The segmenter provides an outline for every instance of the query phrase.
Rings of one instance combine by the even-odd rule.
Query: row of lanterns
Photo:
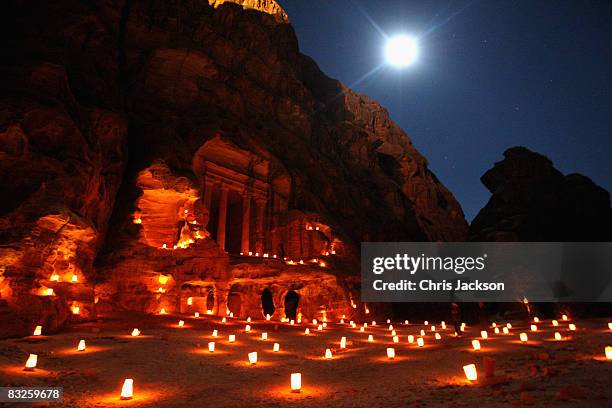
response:
[[[133,379],[128,378],[124,380],[120,396],[120,400],[128,400],[133,398]],[[474,363],[463,366],[465,376],[469,382],[477,381],[477,371]],[[291,392],[301,392],[301,373],[292,373],[290,378]],[[34,371],[38,362],[38,354],[30,354],[24,366],[24,371]],[[258,353],[254,351],[247,354],[249,365],[256,365],[258,360]],[[396,353],[393,347],[386,348],[387,358],[391,360],[395,359]],[[608,346],[604,349],[606,360],[612,360],[612,346]],[[398,343],[399,339],[392,324],[388,328],[392,335],[394,343]],[[86,342],[82,338],[77,345],[77,351],[86,351]],[[475,338],[472,342],[472,348],[477,351],[481,349],[481,341]],[[425,331],[421,330],[421,336],[416,339],[418,346],[423,348]],[[317,330],[321,332],[326,325],[325,321],[320,325],[315,318],[312,324],[317,326]],[[32,336],[42,336],[42,326],[37,325]],[[528,334],[524,332],[519,334],[520,342],[528,342]],[[340,348],[345,350],[347,343],[347,338],[343,336],[340,340]],[[215,352],[215,342],[208,342],[208,350],[211,354]],[[324,354],[324,359],[332,359],[332,350],[327,348]],[[141,331],[135,327],[130,334],[134,337],[141,336]],[[433,324],[430,328],[431,332],[435,332],[435,338],[439,340],[441,336],[436,332],[436,328]],[[280,352],[280,343],[273,343],[273,352]],[[508,334],[512,325],[508,323],[503,328],[504,334]],[[229,334],[228,343],[234,343],[236,339],[235,334]],[[482,339],[488,339],[488,332],[484,329],[480,334]],[[538,332],[537,324],[532,324],[529,329],[533,332]],[[413,344],[415,339],[414,335],[408,335],[408,343]],[[567,326],[570,331],[576,331],[576,325],[572,323]],[[261,332],[261,340],[268,340],[267,332]],[[555,332],[555,340],[563,340],[560,332]],[[247,333],[251,331],[251,327],[248,323],[243,330]],[[212,337],[218,337],[218,329],[212,331]],[[552,324],[555,328],[559,325],[558,320],[552,320]],[[498,335],[499,329],[494,322],[492,326]],[[178,327],[184,327],[184,320],[179,320]],[[374,337],[369,333],[368,341],[373,343]],[[540,323],[539,317],[534,317],[534,323]],[[351,320],[350,326],[356,329],[356,324]],[[563,315],[561,320],[568,321],[567,315]],[[612,321],[608,325],[608,329],[612,331]],[[465,323],[461,324],[461,330],[465,331]],[[444,330],[447,326],[442,321],[441,325]],[[367,322],[359,330],[363,332]],[[309,328],[305,328],[305,334],[309,334]],[[265,320],[271,320],[268,314]],[[372,321],[372,326],[376,326],[376,322]],[[424,325],[429,325],[426,320]],[[252,321],[248,317],[247,322]]]

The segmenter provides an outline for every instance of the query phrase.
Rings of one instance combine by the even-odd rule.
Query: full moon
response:
[[[418,52],[417,46],[417,42],[414,38],[404,35],[399,35],[389,39],[385,47],[385,54],[388,65],[389,64],[396,67],[401,68],[411,65],[416,60]]]

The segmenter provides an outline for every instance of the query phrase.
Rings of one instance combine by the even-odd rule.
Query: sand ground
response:
[[[0,340],[0,386],[64,386],[63,406],[85,407],[144,406],[169,407],[282,407],[287,406],[322,407],[485,406],[530,405],[543,406],[612,406],[612,361],[605,361],[604,347],[612,343],[606,320],[578,320],[576,331],[569,331],[567,321],[554,330],[549,319],[539,324],[539,331],[535,333],[515,322],[510,335],[496,334],[489,328],[490,339],[481,340],[482,351],[472,351],[471,340],[480,337],[480,327],[469,327],[462,338],[451,337],[452,329],[440,330],[443,339],[435,340],[428,327],[417,324],[394,323],[400,342],[394,345],[387,324],[370,325],[363,333],[349,326],[330,323],[322,333],[310,324],[311,335],[304,335],[304,326],[261,321],[251,322],[252,332],[244,333],[245,320],[231,320],[223,325],[218,317],[121,315],[107,318],[102,321],[72,326],[67,332],[34,338]],[[134,399],[127,401],[118,400],[124,378],[134,378]],[[478,383],[469,383],[464,377],[462,366],[475,363],[480,377]],[[291,372],[301,372],[303,388],[299,394],[289,392]],[[409,334],[418,335],[421,329],[426,329],[425,345],[422,349],[406,341]],[[33,373],[22,369],[29,353],[38,353],[38,367]],[[495,360],[496,371],[493,379],[485,378],[484,357]],[[254,367],[247,364],[247,353],[258,351],[258,362]],[[83,353],[75,351],[80,338],[86,340],[87,348]],[[396,360],[387,360],[386,347],[395,347]],[[527,331],[530,341],[523,345],[518,339],[521,331]],[[347,350],[341,350],[338,344],[342,336],[347,336]],[[130,337],[130,331],[137,326],[142,332],[141,337]],[[326,347],[335,353],[331,361],[323,358]],[[553,339],[555,330],[568,338],[560,342]],[[208,341],[216,341],[216,352],[208,353]],[[228,334],[236,334],[236,344],[228,343]],[[280,343],[281,352],[272,352],[274,342]],[[262,331],[268,332],[268,341],[260,338]],[[219,332],[219,338],[211,337],[215,327]],[[185,327],[178,328],[179,319],[185,320]],[[368,334],[373,334],[375,342],[367,342]]]

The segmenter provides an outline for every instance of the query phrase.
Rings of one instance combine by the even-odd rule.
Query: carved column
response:
[[[222,185],[220,190],[219,207],[218,217],[217,238],[217,243],[221,248],[221,249],[225,250],[226,226],[227,205],[228,197],[228,188],[224,185]]]
[[[243,196],[243,206],[242,223],[241,246],[241,251],[244,255],[248,255],[250,245],[249,241],[250,233],[250,206],[251,196],[246,190]]]
[[[262,254],[264,250],[264,224],[264,213],[266,206],[266,200],[262,198],[258,198],[255,200],[256,212],[256,222],[255,226],[256,230],[256,236],[255,251]]]
[[[214,185],[215,184],[211,181],[205,180],[204,183],[204,203],[209,213],[209,218],[210,216],[211,206],[212,200],[212,196]]]

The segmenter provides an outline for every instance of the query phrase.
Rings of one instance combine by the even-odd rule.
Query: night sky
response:
[[[581,172],[609,191],[612,187],[612,1],[478,1],[310,0],[306,1],[280,0],[297,33],[301,51],[315,59],[324,72],[384,105],[429,161],[430,167],[458,199],[470,222],[491,196],[480,182],[479,177],[501,158],[506,148],[520,144],[548,156],[563,173]],[[374,24],[388,36],[404,32],[419,38],[419,57],[415,64],[400,70],[384,64],[385,39]]]

